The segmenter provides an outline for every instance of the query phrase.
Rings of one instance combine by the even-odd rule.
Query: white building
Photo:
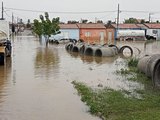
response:
[[[5,39],[9,38],[9,23],[8,22],[4,20],[0,20],[0,39]]]

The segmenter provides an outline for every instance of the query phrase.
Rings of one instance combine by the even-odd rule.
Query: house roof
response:
[[[140,27],[135,24],[120,24],[119,23],[118,28],[123,29],[139,29]],[[115,28],[117,28],[117,24],[110,24]]]
[[[79,23],[77,24],[78,28],[82,28],[95,29],[105,29],[106,28],[103,23],[85,23],[87,24],[81,23]]]
[[[136,24],[138,27],[143,29],[147,29],[147,27],[143,24]]]
[[[149,28],[152,29],[160,29],[160,23],[145,23],[144,25]]]
[[[78,26],[75,24],[59,24],[60,28],[63,29],[78,29]]]

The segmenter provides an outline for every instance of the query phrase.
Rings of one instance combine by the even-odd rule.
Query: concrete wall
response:
[[[79,29],[60,29],[61,33],[53,36],[52,34],[51,39],[54,39],[59,40],[64,38],[67,39],[69,38],[79,40]]]
[[[84,28],[82,29],[80,29],[80,39],[82,39],[87,43],[94,43],[103,44],[107,42],[106,37],[106,29],[89,29],[85,28],[87,29]]]

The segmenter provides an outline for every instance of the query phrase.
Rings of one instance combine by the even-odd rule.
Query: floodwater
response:
[[[82,56],[78,54],[73,54],[69,53],[65,50],[64,45],[50,45],[46,46],[43,41],[38,40],[32,36],[16,36],[12,41],[12,55],[11,59],[7,59],[6,65],[0,67],[0,120],[99,120],[99,118],[93,116],[88,113],[88,108],[81,100],[73,86],[71,82],[75,80],[85,83],[89,86],[97,88],[100,85],[116,89],[122,88],[127,90],[142,87],[140,84],[122,79],[122,77],[115,74],[115,71],[125,67],[124,58],[119,56],[106,58],[98,58],[87,56]],[[135,56],[139,56],[143,54],[159,53],[160,49],[160,42],[150,42],[146,44],[143,40],[140,42],[121,42],[116,44],[121,45],[129,45],[133,46],[134,50]]]

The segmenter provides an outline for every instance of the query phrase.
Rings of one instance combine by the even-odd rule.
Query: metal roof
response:
[[[135,24],[120,24],[119,23],[118,28],[123,29],[139,29],[140,27]],[[115,28],[117,28],[117,24],[110,24]]]
[[[59,24],[60,28],[63,29],[78,29],[78,26],[75,24]]]
[[[87,24],[82,23],[78,23],[77,25],[79,29],[80,28],[83,29],[81,28],[88,29],[106,29],[106,28],[103,23],[85,23]]]
[[[160,23],[145,23],[144,25],[148,27],[150,29],[160,29]]]

